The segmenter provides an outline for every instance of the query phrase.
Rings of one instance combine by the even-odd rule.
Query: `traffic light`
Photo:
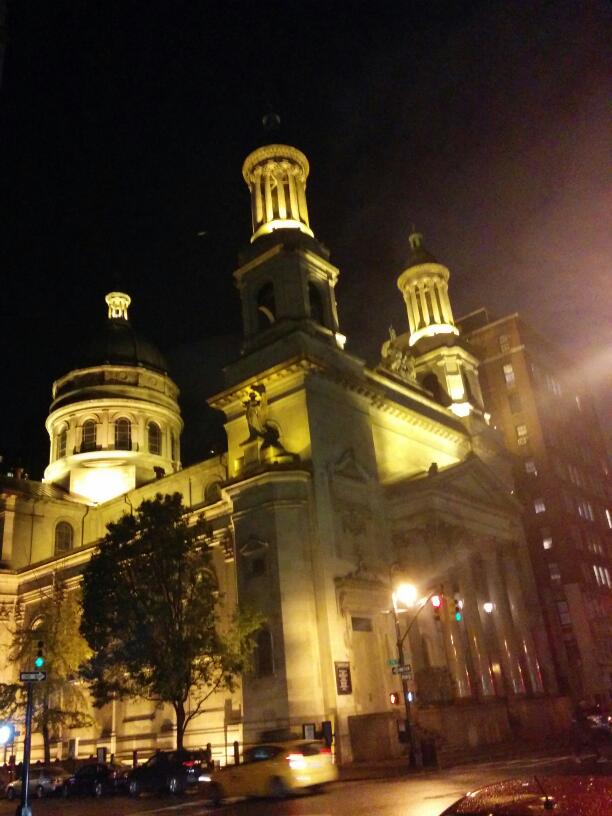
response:
[[[462,619],[463,600],[456,596],[454,600],[455,608],[455,620],[459,623]]]
[[[392,705],[399,705],[401,701],[401,697],[399,693],[397,692],[391,692],[389,695],[389,700]]]
[[[45,662],[43,654],[43,642],[39,641],[37,645],[37,655],[34,662],[36,668],[41,669]]]
[[[440,611],[442,603],[442,596],[439,594],[433,594],[430,599],[433,607],[434,613],[434,620],[439,622],[440,618]]]

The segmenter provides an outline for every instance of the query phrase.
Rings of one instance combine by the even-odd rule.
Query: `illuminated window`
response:
[[[548,564],[550,580],[554,583],[561,583],[561,574],[560,569],[558,563],[552,562]]]
[[[502,368],[505,381],[507,387],[510,388],[515,386],[515,373],[512,364],[505,364]]]
[[[515,431],[516,431],[517,443],[519,445],[526,445],[528,441],[528,434],[527,427],[524,423],[520,425],[516,426]]]
[[[525,472],[530,475],[537,476],[538,474],[536,463],[534,459],[525,460],[524,465]]]
[[[262,628],[257,634],[256,638],[255,659],[255,669],[257,677],[271,676],[274,672],[274,665],[272,639],[270,631],[266,628]]]
[[[56,526],[55,530],[54,555],[61,555],[71,550],[73,546],[73,528],[68,522],[59,522]]]
[[[147,427],[148,435],[148,448],[150,453],[159,455],[161,452],[161,431],[158,425],[154,422],[150,422]]]
[[[83,423],[82,430],[81,452],[91,451],[96,449],[97,437],[97,428],[96,423],[92,420],[87,420]]]
[[[64,427],[58,435],[57,440],[57,459],[62,458],[66,455],[67,439],[67,429]]]
[[[115,449],[122,450],[131,450],[132,445],[131,438],[131,422],[127,419],[123,418],[116,421],[115,426]]]
[[[543,548],[546,550],[552,549],[553,541],[551,529],[547,527],[541,529],[542,543]]]
[[[612,514],[610,510],[609,509],[605,509],[605,515],[608,526],[608,527],[612,529]]]
[[[579,411],[582,411],[582,405],[580,396],[576,395],[575,398],[576,405]]]
[[[509,336],[504,334],[499,336],[499,347],[501,352],[504,353],[508,352],[510,349],[510,341]]]
[[[608,587],[612,588],[612,579],[608,568],[604,566],[603,570],[605,575],[605,579],[608,586]]]
[[[262,286],[257,295],[258,327],[260,330],[268,327],[276,321],[276,311],[274,287],[272,282],[268,282]]]
[[[546,511],[546,507],[543,498],[538,498],[534,500],[534,510],[537,515]]]

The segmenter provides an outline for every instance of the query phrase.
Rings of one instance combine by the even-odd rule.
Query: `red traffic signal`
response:
[[[399,705],[401,701],[400,694],[397,692],[391,692],[389,695],[389,700],[392,705]]]
[[[442,603],[442,594],[433,594],[430,598],[434,611],[434,621],[440,621],[440,611]]]

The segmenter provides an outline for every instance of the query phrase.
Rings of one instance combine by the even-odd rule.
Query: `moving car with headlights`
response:
[[[163,792],[169,792],[173,794],[180,794],[190,787],[198,784],[202,767],[206,765],[203,751],[179,750],[173,751],[159,751],[152,755],[146,763],[132,770],[129,774],[127,780],[127,788],[130,796],[138,796],[142,791]]]
[[[83,795],[90,795],[97,798],[105,794],[122,792],[126,789],[127,771],[123,766],[110,763],[90,763],[82,766],[72,775],[65,780],[62,791],[64,796]]]
[[[271,796],[275,798],[281,798],[293,792],[306,789],[317,790],[326,784],[337,780],[338,772],[330,750],[324,742],[304,739],[287,742],[270,743],[255,746],[244,751],[242,764],[236,765],[229,765],[217,771],[203,774],[200,781],[210,781],[210,797],[214,804],[219,804],[224,798]]]
[[[532,777],[528,779],[514,779],[496,783],[471,792],[443,812],[440,816],[534,816],[550,814],[557,816],[603,816],[612,812],[612,776],[557,776],[555,777]]]
[[[70,775],[65,769],[60,766],[55,766],[51,765],[42,767],[30,766],[28,790],[31,797],[41,798],[61,792],[65,782]],[[20,777],[8,783],[5,792],[8,799],[12,800],[20,797],[22,785]]]

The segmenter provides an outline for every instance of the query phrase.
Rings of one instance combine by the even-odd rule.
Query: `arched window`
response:
[[[57,436],[57,458],[60,459],[66,456],[67,439],[67,428],[65,427],[60,430]]]
[[[159,455],[161,452],[161,431],[158,425],[151,421],[148,425],[148,448],[150,453]]]
[[[263,628],[257,633],[256,640],[255,661],[256,677],[262,677],[269,676],[274,673],[274,664],[272,642],[272,637],[270,632],[267,628]]]
[[[219,480],[215,480],[207,484],[204,491],[204,502],[214,502],[219,500],[221,496],[221,489]]]
[[[131,423],[128,419],[122,418],[116,421],[115,426],[115,449],[124,450],[131,450],[132,445],[131,436]]]
[[[257,295],[258,321],[258,328],[261,330],[270,326],[276,319],[276,311],[274,287],[271,281],[262,286]]]
[[[97,427],[95,421],[91,420],[87,420],[83,423],[82,430],[81,452],[92,451],[96,449],[97,439]]]
[[[315,321],[322,325],[325,325],[325,316],[323,302],[320,288],[311,281],[308,282],[308,287],[310,306],[310,317]]]
[[[55,555],[61,555],[69,551],[73,548],[73,528],[68,522],[60,522],[56,525],[55,532],[55,536],[54,551]]]

